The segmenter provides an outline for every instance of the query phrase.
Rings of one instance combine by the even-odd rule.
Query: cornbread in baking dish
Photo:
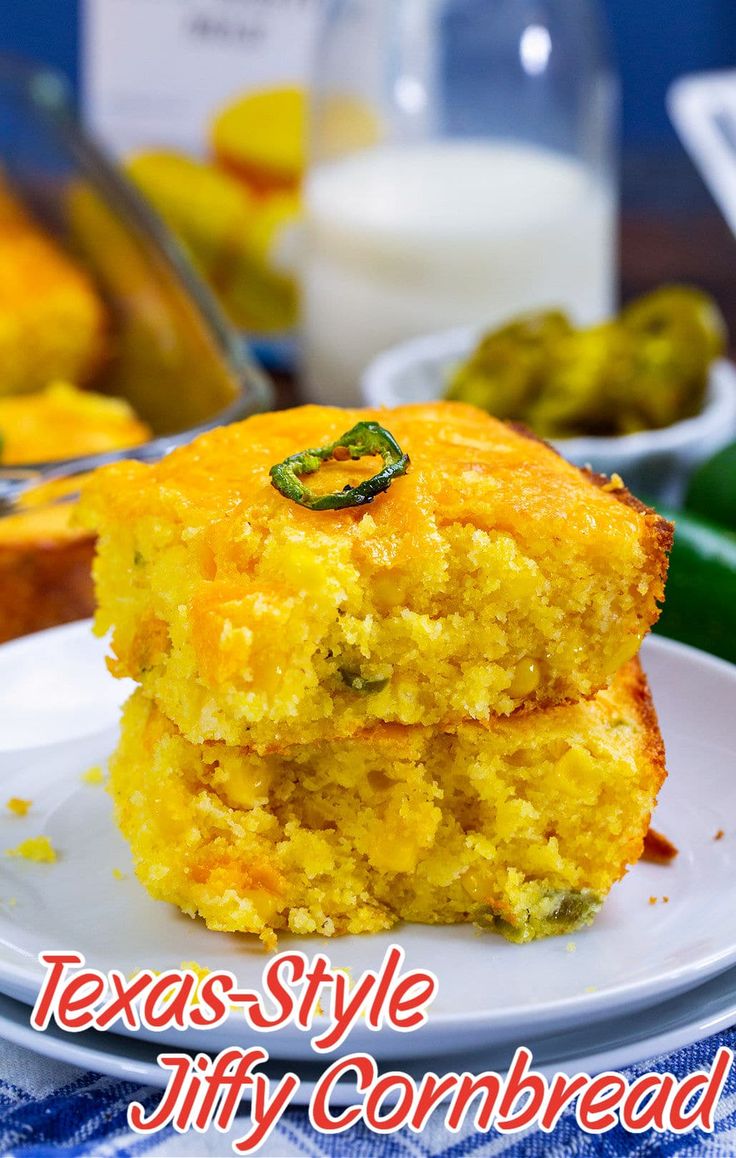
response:
[[[20,514],[0,518],[0,644],[20,636],[88,616],[95,610],[91,572],[94,550],[93,535],[70,527],[71,507],[67,504],[33,507]]]
[[[429,725],[579,699],[596,693],[635,652],[658,615],[672,527],[653,512],[567,463],[547,446],[462,403],[438,403],[377,412],[310,407],[263,415],[206,434],[154,466],[123,462],[96,473],[85,492],[82,518],[99,536],[96,576],[98,633],[113,628],[114,672],[135,679],[188,739],[258,747],[349,735],[375,721]],[[304,509],[270,485],[269,468],[295,452],[330,443],[359,421],[376,420],[390,431],[411,460],[409,470],[369,505],[337,511]],[[314,489],[336,492],[377,470],[368,458],[328,463],[313,478]]]
[[[29,492],[19,512],[0,518],[0,642],[93,614],[94,604],[91,573],[95,542],[92,533],[73,525],[73,503],[59,501],[78,489],[78,479],[51,481]],[[66,382],[53,382],[46,390],[31,394],[0,397],[0,467],[42,462],[124,448],[143,443],[151,434],[125,401],[81,390]]]
[[[351,738],[290,747],[263,756],[217,743],[191,744],[140,690],[125,708],[120,745],[109,769],[118,822],[131,847],[138,877],[153,897],[177,904],[187,915],[202,915],[210,929],[255,932],[271,948],[279,931],[328,935],[380,931],[403,920],[433,924],[472,922],[521,942],[587,925],[615,881],[639,858],[654,802],[665,775],[663,749],[647,686],[637,661],[631,661],[605,690],[589,701],[461,725],[446,734],[430,728],[380,724]]]
[[[0,397],[0,466],[47,462],[126,448],[141,444],[152,436],[151,431],[135,414],[126,400],[76,388],[74,384],[61,380],[54,380],[43,391],[15,396]]]
[[[65,378],[80,384],[86,384],[99,369],[108,353],[109,340],[107,311],[89,276],[57,243],[40,228],[6,186],[0,174],[0,396],[43,389],[54,378]]]

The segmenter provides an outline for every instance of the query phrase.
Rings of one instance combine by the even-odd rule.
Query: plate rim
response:
[[[608,1070],[618,1070],[659,1058],[725,1031],[736,1023],[736,965],[722,975],[646,1010],[650,1017],[666,1015],[669,1006],[673,1025],[653,1033],[645,1030],[643,1036],[623,1034],[623,1040],[604,1037],[620,1028],[621,1019],[615,1017],[562,1033],[523,1037],[503,1049],[525,1044],[535,1057],[534,1068],[549,1078],[559,1072],[596,1074]],[[0,1038],[52,1060],[128,1082],[163,1088],[168,1080],[155,1061],[134,1056],[141,1047],[152,1056],[167,1049],[163,1040],[158,1052],[155,1043],[133,1036],[112,1035],[91,1029],[71,1034],[52,1024],[43,1034],[33,1029],[20,1015],[27,1005],[0,992]],[[436,1054],[377,1059],[379,1073],[409,1067],[449,1071],[457,1069],[458,1054]],[[306,1105],[316,1083],[300,1076],[300,1086],[292,1106]],[[267,1064],[299,1073],[305,1063],[298,1059],[280,1059],[271,1055]],[[591,1048],[564,1050],[565,1038],[573,1040],[582,1033],[592,1035]],[[330,1101],[337,1107],[346,1105],[350,1083],[337,1084]],[[466,1051],[465,1060],[477,1072],[488,1047]],[[536,1056],[548,1040],[559,1043],[542,1062]],[[315,1058],[323,1073],[333,1058]],[[183,1045],[181,1051],[193,1055],[202,1051]],[[720,987],[715,999],[705,992],[715,986]],[[116,1048],[112,1050],[103,1047],[112,1040]],[[10,1018],[8,1008],[17,1015]]]

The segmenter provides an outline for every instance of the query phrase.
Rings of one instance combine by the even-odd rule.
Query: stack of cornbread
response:
[[[97,534],[97,631],[112,629],[112,670],[139,683],[125,710],[119,747],[110,767],[119,826],[131,844],[139,877],[152,894],[202,916],[213,929],[254,932],[270,947],[279,931],[327,935],[385,930],[400,920],[436,923],[474,922],[520,942],[587,924],[612,885],[638,857],[665,769],[656,718],[636,655],[662,600],[671,526],[632,499],[620,485],[579,472],[544,445],[464,404],[440,403],[376,412],[310,407],[261,416],[205,435],[154,466],[121,462],[98,473],[86,488],[81,517]],[[271,484],[271,468],[299,452],[332,444],[355,423],[379,423],[409,457],[409,465],[372,501],[342,509],[310,509]],[[382,462],[335,453],[310,475],[312,493],[341,496],[377,472]]]

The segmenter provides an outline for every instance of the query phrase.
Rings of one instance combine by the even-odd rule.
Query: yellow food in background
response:
[[[120,399],[80,390],[68,382],[56,381],[40,392],[28,395],[0,398],[0,466],[47,462],[139,445],[152,436],[149,428],[137,418],[128,403]]]
[[[259,189],[296,189],[304,171],[306,154],[305,144],[307,99],[303,87],[284,87],[252,92],[223,108],[211,123],[210,138],[212,151],[220,164]]]
[[[299,200],[296,194],[279,192],[256,198],[244,183],[211,163],[195,161],[183,155],[170,152],[152,152],[135,155],[128,161],[126,170],[185,247],[197,268],[213,289],[235,326],[262,332],[287,329],[295,324],[297,315],[297,292],[288,237],[299,216]]]
[[[93,535],[73,523],[74,504],[63,500],[79,488],[78,478],[46,483],[28,492],[18,513],[0,518],[0,641],[90,615],[93,609],[91,570],[94,547]],[[151,433],[124,401],[81,391],[66,383],[55,383],[42,393],[0,399],[0,467],[130,447],[146,441]]]
[[[618,674],[611,688],[589,701],[480,723],[462,723],[446,735],[429,728],[380,724],[352,738],[291,747],[260,757],[248,750],[188,742],[140,690],[125,708],[120,745],[110,764],[110,782],[119,824],[131,847],[138,877],[155,898],[175,903],[191,916],[200,914],[211,929],[256,933],[272,948],[278,932],[330,935],[384,931],[401,919],[430,924],[473,922],[516,941],[568,932],[590,922],[611,886],[640,855],[652,808],[665,774],[662,748],[649,694],[637,662]]]
[[[220,269],[230,263],[248,230],[253,210],[253,197],[242,183],[208,162],[195,160],[181,153],[157,150],[137,153],[126,160],[126,171],[187,249],[191,258],[206,279],[214,279]]]
[[[44,505],[43,500],[59,497],[57,490],[44,488],[37,498],[38,507],[0,519],[0,642],[91,615],[94,607],[91,572],[94,549],[93,535],[71,526],[72,504]]]
[[[84,253],[100,284],[116,303],[113,356],[104,378],[106,394],[127,399],[135,411],[159,434],[179,433],[207,422],[238,400],[241,382],[230,357],[223,359],[223,351],[194,294],[181,283],[176,266],[156,259],[148,244],[141,245],[136,233],[88,181],[72,181],[66,191],[65,208],[70,234],[79,250]]]
[[[298,319],[298,228],[300,213],[300,187],[306,161],[305,141],[307,97],[303,88],[285,87],[251,92],[224,107],[212,122],[210,137],[212,159],[198,160],[172,150],[151,150],[135,153],[126,162],[126,171],[173,231],[235,325],[262,335],[293,329]],[[357,98],[333,94],[325,97],[319,111],[319,139],[320,161],[377,142],[380,123],[371,108]]]
[[[561,311],[544,311],[520,317],[483,336],[471,355],[452,372],[446,397],[471,403],[501,418],[524,422],[541,437],[561,439],[578,435],[614,436],[663,427],[697,414],[702,407],[711,363],[724,353],[727,343],[726,325],[714,300],[698,289],[682,286],[666,286],[629,304],[616,319],[578,331]]]
[[[40,229],[4,187],[0,186],[0,395],[28,392],[43,388],[54,377],[68,378],[80,384],[86,384],[99,368],[105,354],[107,335],[107,322],[105,309],[90,279],[55,242]]]
[[[322,162],[336,158],[347,152],[369,147],[378,143],[382,134],[382,125],[377,113],[366,101],[347,94],[330,93],[321,95],[316,105],[315,116],[317,128],[314,145],[318,153],[314,160]]]
[[[28,495],[22,512],[0,518],[0,642],[90,615],[94,606],[91,572],[94,549],[94,537],[83,529],[72,525],[73,503],[58,501],[78,488],[78,480],[43,484]]]
[[[224,107],[213,121],[210,132],[210,143],[216,161],[258,190],[288,189],[296,191],[303,176],[307,161],[307,126],[308,96],[304,88],[286,87],[250,92]],[[375,145],[381,137],[381,122],[375,109],[365,101],[348,93],[320,93],[315,103],[315,147],[318,161],[329,160],[345,152]]]
[[[293,193],[277,193],[254,203],[248,230],[230,264],[224,264],[212,282],[230,319],[239,327],[265,333],[289,329],[295,325],[298,317],[298,287],[294,273],[297,263],[297,232],[300,207],[299,198]]]

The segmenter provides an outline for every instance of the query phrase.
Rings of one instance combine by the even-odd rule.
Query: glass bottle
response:
[[[406,338],[458,325],[489,327],[525,310],[541,307],[564,308],[581,324],[596,321],[614,308],[617,196],[616,139],[618,95],[598,0],[335,0],[329,10],[317,57],[311,111],[310,162],[305,183],[305,237],[302,327],[306,392],[313,401],[352,404],[360,401],[360,375],[375,354]]]

